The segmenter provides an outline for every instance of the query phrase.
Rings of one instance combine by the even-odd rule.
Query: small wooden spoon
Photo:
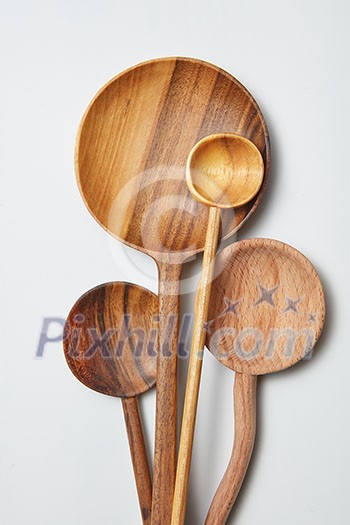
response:
[[[145,392],[154,386],[156,381],[156,356],[158,348],[157,332],[152,324],[158,312],[158,299],[152,292],[135,285],[118,282],[113,282],[98,286],[87,292],[75,303],[68,316],[65,328],[64,351],[67,362],[74,375],[85,385],[98,392],[121,398],[123,407],[143,523],[149,525],[151,521],[152,485],[137,396]]]
[[[186,390],[177,469],[171,525],[182,525],[185,519],[186,501],[198,400],[204,344],[206,335],[204,326],[207,319],[214,260],[219,236],[220,220],[220,208],[234,208],[246,204],[256,196],[263,182],[264,172],[264,164],[260,152],[252,142],[245,138],[234,134],[223,133],[211,135],[198,142],[192,149],[188,158],[186,178],[189,189],[196,200],[210,207],[205,246],[200,283],[196,295],[193,333]]]
[[[256,387],[258,375],[279,371],[291,366],[308,355],[320,336],[325,317],[324,293],[318,274],[309,261],[299,252],[286,244],[268,239],[250,239],[236,243],[222,251],[216,261],[216,277],[212,284],[207,341],[207,346],[219,361],[236,372],[234,389],[235,435],[232,455],[226,471],[210,507],[206,520],[206,525],[221,525],[225,524],[243,482],[249,463],[254,445],[256,421]]]

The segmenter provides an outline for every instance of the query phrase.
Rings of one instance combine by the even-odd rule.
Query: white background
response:
[[[91,97],[108,79],[129,66],[154,57],[174,55],[192,56],[216,63],[236,76],[254,94],[268,122],[273,150],[271,179],[260,209],[240,233],[240,238],[263,236],[285,240],[306,254],[317,267],[326,288],[328,313],[326,327],[314,359],[289,371],[262,378],[259,384],[257,443],[249,474],[229,523],[240,525],[310,525],[349,524],[350,516],[348,496],[350,483],[349,362],[349,252],[348,247],[349,203],[349,12],[346,0],[266,0],[202,2],[153,0],[143,1],[98,0],[2,1],[0,34],[1,66],[0,164],[1,178],[0,210],[1,224],[1,352],[0,411],[1,491],[0,517],[2,525],[140,524],[139,513],[120,401],[97,394],[80,385],[67,369],[60,342],[47,346],[42,360],[34,358],[44,316],[65,317],[74,301],[85,291],[101,282],[127,279],[157,289],[155,266],[145,256],[137,255],[138,264],[146,264],[152,276],[144,279],[131,264],[122,268],[116,262],[120,247],[91,219],[80,197],[74,177],[73,152],[78,123]],[[229,458],[233,434],[232,393],[233,375],[206,353],[196,438],[187,521],[188,525],[202,525],[209,503]],[[150,447],[153,441],[154,396],[151,392],[141,402]],[[52,327],[51,335],[59,334],[59,326]],[[182,305],[186,311],[191,307],[189,299]]]

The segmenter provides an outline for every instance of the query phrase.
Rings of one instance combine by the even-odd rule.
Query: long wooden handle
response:
[[[123,398],[122,403],[129,443],[134,472],[143,524],[148,525],[151,523],[152,484],[143,430],[141,420],[138,401],[135,396],[130,398]]]
[[[170,525],[171,513],[174,493],[176,464],[176,448],[177,436],[176,432],[177,416],[177,349],[179,326],[179,298],[181,271],[181,265],[175,265],[165,260],[159,266],[159,275],[160,279],[159,290],[159,323],[160,337],[157,364],[156,411],[154,466],[152,504],[152,525]]]
[[[194,314],[194,324],[184,405],[176,479],[171,525],[182,525],[185,519],[186,503],[194,434],[202,365],[204,344],[206,335],[205,326],[207,319],[214,260],[216,251],[220,225],[220,210],[213,207],[210,211],[200,283],[196,296]]]
[[[256,427],[256,394],[257,376],[236,373],[234,391],[235,428],[233,449],[229,464],[213,499],[206,518],[205,525],[224,525],[227,520],[238,495],[246,474],[249,464],[254,446]]]

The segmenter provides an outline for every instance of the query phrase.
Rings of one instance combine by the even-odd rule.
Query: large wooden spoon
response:
[[[208,512],[206,525],[221,525],[225,524],[243,482],[249,463],[254,445],[256,421],[256,392],[257,376],[282,370],[309,356],[321,333],[325,317],[325,308],[323,288],[316,270],[302,254],[288,245],[269,239],[250,239],[235,243],[222,251],[216,261],[216,277],[212,285],[207,340],[207,346],[219,361],[236,372],[234,389],[235,433],[233,450],[229,464]]]
[[[159,271],[160,347],[158,357],[156,425],[152,520],[155,525],[169,525],[174,491],[176,456],[176,409],[177,341],[179,317],[179,289],[182,263],[204,249],[208,209],[195,201],[189,193],[185,181],[185,168],[188,155],[195,143],[206,135],[223,131],[239,134],[251,140],[261,152],[265,164],[264,184],[254,199],[237,210],[234,217],[230,212],[223,214],[222,236],[226,237],[237,231],[257,207],[267,182],[270,160],[269,140],[266,124],[259,108],[250,93],[233,77],[217,67],[202,61],[188,58],[165,58],[140,64],[118,75],[99,91],[87,109],[80,128],[76,150],[76,170],[80,191],[89,210],[99,223],[116,238],[128,245],[149,255],[156,261]]]
[[[138,396],[153,387],[156,381],[156,353],[158,349],[157,331],[153,319],[158,313],[158,299],[154,294],[141,287],[126,283],[114,282],[101,285],[87,292],[75,303],[68,316],[65,327],[64,350],[67,362],[74,375],[85,385],[98,392],[121,398],[123,407],[143,523],[149,525],[151,520],[152,485],[138,402]]]
[[[244,205],[255,197],[263,183],[264,167],[263,160],[259,151],[253,143],[245,138],[237,135],[225,133],[211,135],[201,140],[192,150],[189,156],[187,166],[187,182],[192,195],[200,202],[210,207],[209,217],[201,277],[195,300],[194,325],[185,397],[175,489],[174,501],[172,515],[172,525],[182,525],[185,519],[186,501],[195,425],[205,339],[206,335],[205,324],[207,320],[211,285],[215,257],[219,235],[221,208],[234,208]]]

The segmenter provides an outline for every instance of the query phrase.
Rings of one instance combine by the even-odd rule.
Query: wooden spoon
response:
[[[309,355],[321,333],[325,317],[325,306],[323,289],[317,272],[308,260],[299,252],[286,244],[268,239],[250,239],[235,243],[222,251],[215,262],[217,275],[212,285],[207,340],[207,346],[219,361],[236,372],[234,389],[235,433],[233,452],[228,467],[212,502],[206,520],[206,525],[223,525],[227,519],[241,487],[248,467],[254,444],[256,421],[256,390],[257,376],[286,369]]]
[[[182,263],[204,249],[208,209],[195,201],[189,193],[185,181],[185,168],[189,150],[204,136],[222,131],[240,134],[251,140],[261,152],[265,164],[264,183],[255,199],[236,210],[235,216],[228,211],[222,215],[224,237],[230,236],[247,220],[259,203],[268,178],[270,159],[269,139],[266,124],[259,108],[249,92],[233,77],[216,66],[195,59],[183,58],[164,58],[140,64],[118,75],[99,91],[87,109],[79,130],[76,151],[76,171],[80,191],[90,212],[103,227],[116,238],[128,245],[149,255],[156,261],[159,271],[160,351],[158,355],[156,429],[154,468],[152,521],[156,525],[169,525],[174,491],[176,456],[176,441],[177,341],[179,317],[179,291]]]
[[[75,303],[68,316],[65,327],[64,350],[67,362],[72,372],[82,383],[95,391],[117,397],[121,397],[125,419],[143,523],[149,525],[151,520],[152,485],[138,402],[138,396],[153,387],[156,381],[156,353],[158,349],[157,331],[153,327],[154,318],[158,313],[158,299],[153,293],[141,287],[126,283],[114,282],[98,286],[87,292]]]
[[[245,138],[237,135],[224,133],[212,135],[203,139],[192,149],[188,159],[187,168],[187,181],[190,191],[196,200],[210,207],[209,217],[201,277],[195,300],[194,325],[185,397],[175,489],[174,501],[172,515],[172,525],[182,525],[185,519],[186,501],[198,400],[204,345],[206,335],[205,324],[207,320],[214,259],[216,253],[220,224],[220,208],[234,208],[245,204],[257,194],[263,182],[264,170],[264,164],[260,152],[252,142]]]

